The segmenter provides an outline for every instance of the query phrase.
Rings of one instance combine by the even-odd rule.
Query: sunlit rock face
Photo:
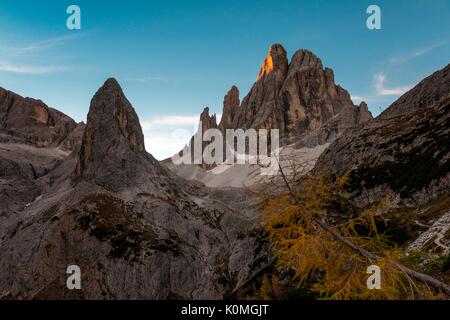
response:
[[[274,71],[281,72],[281,74],[285,74],[287,69],[288,65],[287,57],[285,49],[279,44],[273,44],[270,48],[267,56],[263,62],[258,74],[257,81],[259,81],[270,73]]]

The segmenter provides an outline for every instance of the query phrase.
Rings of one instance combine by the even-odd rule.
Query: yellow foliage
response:
[[[438,298],[429,287],[412,279],[393,265],[392,261],[398,261],[403,251],[391,245],[384,236],[377,231],[376,218],[380,220],[388,207],[382,203],[375,205],[354,217],[348,217],[337,222],[330,217],[329,208],[335,196],[345,194],[344,188],[349,181],[348,174],[332,179],[321,176],[317,177],[307,176],[296,179],[296,187],[277,194],[269,193],[260,194],[262,200],[259,208],[279,266],[295,272],[295,278],[299,286],[312,282],[312,291],[327,299],[399,299]],[[375,261],[366,257],[337,239],[333,234],[317,225],[316,220],[323,221],[332,226],[333,230],[354,244],[381,257]],[[381,289],[369,290],[366,283],[369,274],[366,273],[368,266],[374,264],[381,268]],[[266,293],[270,285],[269,279],[265,278],[262,283]]]
[[[283,294],[281,286],[279,283],[279,278],[275,275],[267,276],[269,275],[264,275],[259,292],[260,290],[260,298],[263,300],[270,300],[276,298],[282,297]]]

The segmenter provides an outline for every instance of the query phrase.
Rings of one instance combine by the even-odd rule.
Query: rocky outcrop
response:
[[[202,138],[204,138],[203,134],[210,129],[220,129],[217,123],[217,119],[216,114],[210,115],[209,112],[209,108],[205,107],[199,118],[199,123],[197,131],[191,138],[187,147],[186,147],[181,151],[179,153],[180,156],[186,157],[187,154],[190,154],[190,163],[200,164],[202,168],[207,169],[211,167],[211,166],[204,163],[202,159],[203,152],[206,147],[209,143]]]
[[[209,113],[209,108],[207,107],[206,106],[200,116],[200,121],[202,125],[202,132],[204,132],[207,130],[212,129],[216,129],[218,128],[216,114],[214,114],[210,116]]]
[[[239,91],[236,86],[232,86],[232,87],[224,97],[223,106],[223,110],[221,120],[219,126],[220,130],[224,133],[227,128],[232,128],[233,121],[239,109],[240,104]]]
[[[24,209],[28,203],[32,202],[35,198],[39,196],[43,187],[40,182],[41,178],[46,176],[49,172],[57,167],[63,162],[67,155],[66,153],[58,149],[52,148],[40,148],[29,145],[10,143],[0,143],[0,226],[2,223],[2,217],[9,217],[13,216],[19,211]]]
[[[49,107],[41,101],[29,98],[24,98],[10,91],[0,88],[0,141],[7,142],[14,141],[34,145],[40,147],[56,146],[66,138],[76,127],[76,123],[69,117],[58,111]]]
[[[79,123],[59,145],[59,148],[64,151],[70,152],[76,150],[78,150],[81,145],[82,139],[85,129],[86,125],[82,122],[80,123]]]
[[[278,76],[280,80],[286,73],[288,65],[287,57],[285,49],[279,44],[272,45],[266,58],[263,62],[262,66],[259,71],[257,81],[269,77],[269,73],[276,78]]]
[[[25,299],[219,299],[227,296],[267,263],[269,258],[267,245],[253,231],[258,227],[250,198],[238,189],[210,189],[199,183],[189,182],[173,174],[145,151],[142,132],[137,116],[115,79],[108,79],[92,100],[79,152],[73,152],[55,168],[36,180],[40,187],[26,206],[16,210],[14,215],[0,218],[0,297]],[[82,290],[68,290],[66,284],[68,265],[78,265],[82,273]]]
[[[358,110],[357,111],[357,117],[356,121],[358,124],[367,122],[373,118],[371,113],[368,108],[368,105],[363,101],[362,101],[359,106]]]

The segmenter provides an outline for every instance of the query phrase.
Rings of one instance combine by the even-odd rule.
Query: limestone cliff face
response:
[[[5,142],[14,141],[33,145],[41,147],[56,146],[68,136],[75,129],[76,124],[71,118],[56,110],[49,107],[41,101],[29,98],[24,98],[10,91],[0,88],[0,140]]]

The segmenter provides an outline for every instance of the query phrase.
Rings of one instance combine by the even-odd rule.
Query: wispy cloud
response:
[[[445,39],[445,40],[440,41],[424,47],[418,48],[402,54],[400,55],[394,56],[388,59],[389,64],[392,65],[399,65],[424,55],[448,43],[449,39]]]
[[[395,95],[401,95],[406,92],[412,88],[412,86],[404,86],[392,88],[385,88],[385,83],[386,77],[383,73],[379,73],[374,76],[373,84],[377,94],[382,96]]]
[[[77,38],[81,35],[79,34],[70,35],[51,38],[21,46],[12,46],[0,45],[0,52],[6,54],[10,56],[20,56],[27,55],[35,53],[39,51],[44,51],[50,49],[68,42]]]
[[[50,38],[25,45],[20,46],[0,45],[0,72],[4,72],[20,74],[34,74],[32,75],[45,74],[59,72],[68,70],[70,68],[62,66],[46,65],[33,62],[31,64],[27,58],[39,52],[46,52],[46,58],[48,58],[48,51],[56,47],[80,37],[80,34],[74,34],[63,36]]]
[[[67,70],[67,67],[51,66],[28,65],[26,65],[17,64],[5,62],[0,61],[0,72],[5,72],[23,74],[45,74],[63,71]]]
[[[159,82],[168,82],[168,78],[163,77],[151,76],[146,76],[142,77],[133,77],[125,79],[128,81],[137,82],[143,82],[141,83],[148,82],[156,81]]]

